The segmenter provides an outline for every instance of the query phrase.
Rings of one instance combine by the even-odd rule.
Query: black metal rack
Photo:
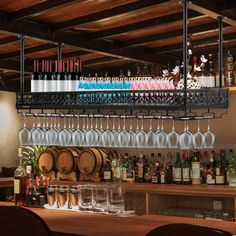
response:
[[[138,109],[168,111],[176,111],[176,118],[184,117],[189,118],[189,115],[193,109],[207,109],[208,113],[211,113],[210,109],[228,109],[228,89],[222,87],[223,46],[223,31],[222,16],[217,17],[219,28],[219,38],[218,42],[219,50],[219,64],[219,88],[203,89],[199,89],[195,90],[187,88],[188,49],[188,29],[187,25],[188,17],[188,4],[190,4],[189,0],[182,0],[183,12],[183,66],[184,90],[140,90],[136,91],[132,90],[90,91],[70,92],[35,93],[24,93],[24,86],[23,71],[21,78],[21,92],[17,94],[16,108],[19,109],[65,109],[69,110],[74,109],[112,109],[116,110],[125,109]],[[24,55],[24,50],[23,37],[21,37],[21,54]],[[61,45],[59,42],[58,47],[58,57],[61,58]],[[24,70],[24,60],[22,55],[21,58],[21,69]],[[219,116],[213,115],[212,118],[221,117],[225,112],[224,110]],[[201,117],[202,115],[195,112],[195,117]],[[180,115],[179,110],[184,114]]]

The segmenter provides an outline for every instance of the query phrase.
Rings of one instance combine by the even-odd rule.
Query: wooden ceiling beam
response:
[[[0,41],[0,45],[8,44],[19,40],[20,39],[16,36],[6,36],[8,37],[1,38]]]
[[[120,48],[119,43],[107,41],[108,40],[102,40],[90,41],[85,38],[81,39],[79,34],[71,31],[61,32],[62,31],[52,34],[51,35],[50,27],[46,24],[37,22],[29,21],[23,20],[25,21],[17,21],[7,24],[9,25],[4,25],[0,26],[0,30],[17,34],[23,34],[29,37],[37,38],[45,41],[52,42],[62,42],[68,45],[77,47],[85,51],[94,52],[108,56],[119,58],[122,58],[135,61],[135,62],[152,63],[159,63],[164,64],[166,63],[171,59],[167,56],[163,56],[162,58],[150,56],[150,54],[152,51],[146,48],[139,47],[137,48],[128,48],[124,49]]]
[[[152,35],[139,38],[122,42],[121,44],[121,48],[122,47],[139,46],[145,44],[149,42],[160,40],[164,40],[169,38],[174,37],[182,36],[183,34],[183,30],[181,29],[179,30],[172,31],[161,33],[156,35]],[[207,31],[217,29],[217,23],[215,22],[211,23],[210,23],[203,25],[201,25],[190,27],[188,32],[190,35],[193,34],[197,33],[202,32],[202,33]]]
[[[75,51],[66,53],[64,53],[62,51],[62,59],[77,57],[84,56],[82,55],[87,55],[88,53],[88,52],[80,50]],[[57,60],[58,56],[57,55],[54,55],[50,56],[44,57],[44,59],[51,60]]]
[[[236,27],[236,20],[228,17],[226,14],[222,13],[222,10],[227,10],[225,9],[219,9],[215,1],[206,1],[192,0],[190,4],[189,5],[189,9],[191,9],[198,12],[211,17],[215,19],[219,16],[224,16],[224,17],[223,21],[228,24],[232,26]],[[232,4],[230,7],[232,8]],[[235,3],[234,4],[235,6]]]
[[[24,52],[26,56],[28,54],[37,52],[42,51],[48,50],[53,48],[58,47],[54,44],[45,44],[41,45],[28,48],[25,48]],[[19,50],[17,51],[10,52],[8,53],[0,54],[0,60],[7,60],[5,59],[15,58],[20,56],[20,52]]]
[[[142,21],[142,19],[140,19],[141,21],[137,23],[133,23],[118,27],[106,30],[100,31],[96,33],[90,33],[88,37],[90,40],[94,40],[109,37],[118,35],[132,31],[140,30],[165,24],[176,21],[182,20],[183,16],[183,15],[182,11],[181,13],[177,13],[160,17],[155,18],[150,20]],[[189,18],[192,18],[201,16],[203,14],[194,11],[190,11],[189,14]]]
[[[152,48],[156,55],[157,54],[163,54],[175,52],[181,51],[183,50],[182,48],[183,44],[181,43],[176,44],[167,46],[165,46],[156,48]],[[193,41],[192,40],[193,50],[194,52],[194,47],[198,47],[202,45],[206,46],[210,44],[217,43],[218,36],[213,36],[212,37],[204,38],[206,39],[201,39]],[[228,34],[225,34],[224,37],[224,42],[230,40],[235,40],[236,38],[236,33],[232,33]]]
[[[143,8],[152,6],[157,8],[159,4],[168,4],[175,1],[171,0],[145,0],[147,1],[139,0],[141,1],[137,1],[123,5],[110,9],[109,9],[99,12],[87,15],[73,19],[58,23],[52,27],[54,31],[64,30],[75,27],[75,26],[95,21],[118,15],[131,12],[137,10],[143,9]]]
[[[12,60],[0,60],[0,69],[5,70],[13,71],[15,72],[19,72],[20,70],[20,63],[18,61]],[[25,74],[31,74],[32,72],[32,68],[31,70],[33,63],[29,63],[29,65],[28,63],[26,67],[25,65]]]
[[[49,10],[52,10],[72,4],[76,2],[80,2],[77,0],[53,0],[49,1],[44,1],[25,8],[19,10],[8,14],[7,16],[7,20],[8,22],[26,18],[30,16],[35,16],[44,13]]]

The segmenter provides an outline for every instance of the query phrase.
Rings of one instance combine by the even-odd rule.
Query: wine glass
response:
[[[93,117],[91,117],[90,126],[90,128],[87,133],[86,137],[86,141],[89,146],[91,145],[92,146],[96,146],[98,138],[98,135],[96,131],[94,130],[93,125]]]
[[[59,136],[59,142],[60,146],[69,146],[71,143],[71,132],[67,129],[66,124],[66,117],[64,114],[64,121],[63,119],[64,125],[64,126],[62,130],[60,131]]]
[[[210,130],[210,122],[208,118],[208,126],[207,130],[204,134],[205,140],[205,148],[213,148],[214,146],[215,141],[215,137],[214,132],[213,134]]]
[[[109,130],[109,116],[107,116],[106,123],[106,129],[102,134],[102,143],[104,147],[108,146],[111,147],[113,143],[113,139],[114,137],[112,131]]]
[[[20,145],[29,145],[31,142],[31,134],[30,130],[26,127],[26,114],[23,114],[23,128],[19,130],[18,136],[19,134],[19,139]]]
[[[147,145],[148,141],[148,137],[146,132],[144,132],[143,127],[143,116],[141,119],[141,126],[140,131],[136,134],[136,138],[137,146],[141,147],[145,147]]]
[[[118,138],[120,146],[123,147],[127,147],[129,143],[130,139],[129,132],[127,132],[126,127],[125,121],[125,117],[124,115],[123,122],[123,129],[119,134]]]
[[[148,141],[148,147],[154,147],[156,144],[156,136],[152,129],[152,118],[150,118],[149,121],[149,128],[150,126],[148,133],[147,131]]]
[[[111,142],[113,147],[117,147],[118,145],[118,138],[119,132],[117,132],[120,130],[120,122],[118,122],[118,131],[116,130],[115,127],[115,119],[113,116],[113,122],[112,133],[113,137],[111,141],[113,142]]]
[[[53,118],[51,115],[50,119],[51,123],[50,121],[50,127],[45,133],[45,140],[47,145],[55,145],[57,142],[58,134],[56,130],[54,130],[53,125]]]
[[[32,136],[32,141],[34,145],[42,145],[44,142],[44,131],[42,130],[40,121],[40,117],[37,117],[36,122],[37,123],[37,127],[33,130],[31,134]]]
[[[195,148],[199,149],[203,149],[205,145],[205,138],[204,133],[203,135],[201,131],[200,133],[200,121],[198,118],[198,125],[197,132],[193,134],[193,143]]]
[[[130,123],[130,127],[129,134],[130,138],[129,145],[127,146],[131,147],[135,147],[136,145],[136,134],[133,130],[133,118],[131,118]]]
[[[84,139],[84,133],[79,127],[79,114],[77,117],[77,128],[72,134],[72,142],[74,146],[78,146],[83,145]]]
[[[161,121],[161,130],[159,124],[159,119],[158,122],[158,132],[156,134],[157,147],[160,148],[167,148],[168,144],[168,134],[164,131],[163,122],[163,118]]]
[[[171,148],[178,148],[179,146],[179,135],[175,130],[175,122],[173,118],[172,123],[172,130],[169,134],[168,132],[168,147]]]
[[[188,121],[185,121],[184,124],[184,129],[183,133],[180,134],[179,140],[180,148],[183,149],[189,149],[193,148],[193,138],[191,133],[189,132],[188,127]]]

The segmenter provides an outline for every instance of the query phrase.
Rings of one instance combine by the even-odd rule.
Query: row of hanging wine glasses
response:
[[[168,148],[175,148],[188,149],[195,148],[199,149],[208,148],[213,148],[215,141],[215,135],[210,129],[210,121],[208,118],[208,127],[205,133],[201,132],[200,124],[200,120],[198,120],[198,126],[195,133],[190,132],[189,128],[188,119],[183,122],[184,126],[182,132],[177,132],[175,126],[175,121],[173,118],[171,131],[166,132],[164,128],[164,120],[159,118],[155,119],[151,118],[148,119],[149,131],[144,131],[144,120],[143,116],[135,117],[128,117],[129,121],[129,126],[127,123],[127,116],[108,116],[81,115],[69,116],[65,115],[61,116],[52,115],[42,117],[33,115],[33,123],[32,127],[27,127],[26,123],[27,116],[23,113],[24,124],[23,128],[19,132],[19,140],[21,145],[47,145],[70,146],[94,146],[117,147],[145,147]],[[157,128],[153,130],[153,122],[156,123]]]

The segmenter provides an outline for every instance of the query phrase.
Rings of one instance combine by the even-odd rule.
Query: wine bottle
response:
[[[64,69],[65,69],[65,65],[64,61],[60,60],[59,62],[58,60],[58,69],[59,73],[58,71],[57,82],[57,91],[60,92],[67,91],[66,77]]]
[[[14,173],[14,191],[15,205],[17,206],[21,206],[25,205],[26,199],[27,180],[26,173],[25,169],[24,169],[22,161],[23,157],[22,152],[22,148],[19,148],[18,152],[18,156],[20,163]]]

